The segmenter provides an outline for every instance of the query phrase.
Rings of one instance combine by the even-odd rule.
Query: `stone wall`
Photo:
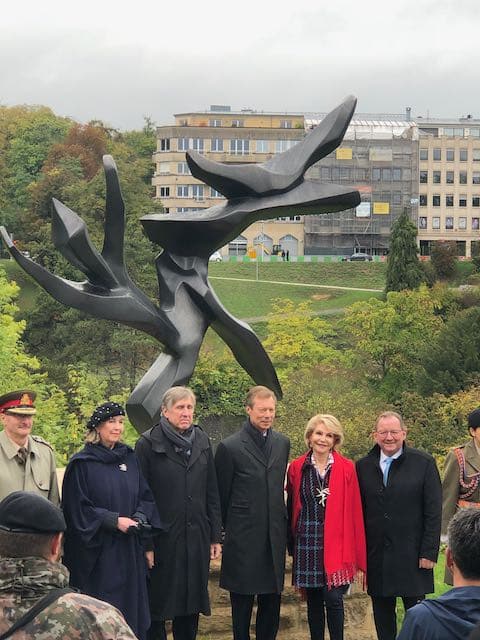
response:
[[[232,636],[229,594],[218,586],[219,578],[220,562],[212,562],[210,573],[210,582],[209,586],[212,611],[211,617],[200,617],[199,640],[231,640]],[[298,595],[291,586],[291,563],[287,562],[286,586],[282,598],[280,629],[277,640],[310,640],[306,615],[306,604],[301,602]],[[352,594],[345,596],[345,640],[375,640],[376,636],[374,628],[370,599],[356,584],[352,589]],[[252,638],[256,637],[252,627]]]

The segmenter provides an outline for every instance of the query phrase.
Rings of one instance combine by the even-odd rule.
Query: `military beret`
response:
[[[65,531],[66,525],[62,510],[47,499],[39,495],[32,492],[22,491],[16,491],[5,497],[0,503],[0,529],[6,531],[21,533],[28,533],[51,534]]]
[[[12,414],[29,415],[33,415],[37,412],[34,403],[36,396],[35,392],[28,390],[16,390],[0,396],[0,413],[3,413],[7,412]]]
[[[471,428],[475,429],[480,427],[480,408],[477,408],[469,414],[467,419],[468,421],[468,427]]]
[[[112,417],[120,415],[125,415],[125,409],[119,404],[115,402],[108,402],[101,405],[96,408],[87,422],[87,429],[94,430],[100,423],[105,421]]]

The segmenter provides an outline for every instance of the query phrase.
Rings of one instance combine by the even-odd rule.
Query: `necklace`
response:
[[[315,498],[320,506],[325,507],[327,498],[330,494],[330,490],[325,484],[327,474],[329,467],[329,463],[328,458],[323,471],[324,471],[323,475],[321,472],[317,461],[314,456],[312,451],[312,456],[311,458],[313,467],[314,467],[318,483],[318,487],[315,488]]]

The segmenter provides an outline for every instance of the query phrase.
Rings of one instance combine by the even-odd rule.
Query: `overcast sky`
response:
[[[10,1],[3,4],[0,25],[0,105],[45,104],[59,114],[84,122],[95,118],[122,130],[142,127],[144,115],[161,125],[172,122],[174,113],[207,109],[210,104],[223,104],[238,108],[292,112],[329,111],[350,92],[359,98],[357,111],[402,113],[410,105],[414,115],[459,117],[468,113],[480,118],[479,43],[480,14],[477,0],[398,0],[391,2],[372,0],[298,0],[270,2],[263,0],[221,1],[118,0],[61,0]]]

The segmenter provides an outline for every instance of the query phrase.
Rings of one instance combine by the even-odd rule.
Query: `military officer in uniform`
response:
[[[467,424],[471,439],[464,444],[449,451],[446,457],[442,487],[443,498],[442,517],[442,541],[447,543],[447,530],[450,520],[459,508],[472,507],[480,508],[480,407],[468,414]],[[445,573],[445,583],[453,584],[451,574],[447,567]]]
[[[36,393],[28,390],[16,390],[0,396],[0,420],[4,428],[0,433],[0,500],[14,491],[25,490],[33,492],[47,498],[55,504],[59,504],[59,493],[54,452],[51,446],[39,436],[31,435],[33,420],[36,410],[34,404]]]

